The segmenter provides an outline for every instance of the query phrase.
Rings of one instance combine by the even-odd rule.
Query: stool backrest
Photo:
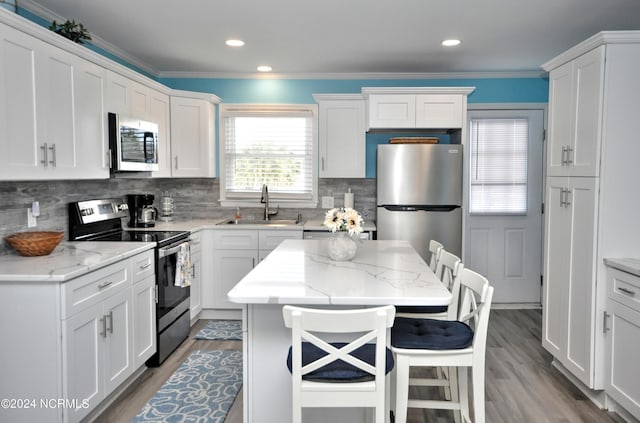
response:
[[[435,240],[431,240],[428,248],[431,255],[429,265],[430,269],[435,272],[440,255],[441,250],[445,247],[439,242]]]

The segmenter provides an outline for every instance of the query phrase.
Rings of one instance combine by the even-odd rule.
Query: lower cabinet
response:
[[[0,397],[23,401],[21,407],[0,409],[0,420],[18,423],[39,421],[68,423],[80,421],[134,373],[155,350],[155,283],[153,249],[63,283],[44,281],[0,282],[0,308],[12,319],[0,319],[0,331],[10,342],[4,343],[0,353],[0,373],[4,382],[0,384]],[[24,405],[26,398],[33,402]]]
[[[605,319],[605,331],[607,335],[607,372],[605,384],[605,392],[619,406],[636,418],[640,420],[640,363],[637,352],[640,338],[640,277],[614,269],[608,268],[608,294]],[[609,407],[616,411],[622,411],[615,407]]]
[[[202,310],[202,297],[203,267],[202,256],[203,242],[202,235],[199,231],[191,234],[190,238],[191,248],[191,272],[190,301],[190,318],[193,322]]]
[[[204,249],[206,257],[212,256],[210,272],[204,271],[204,275],[211,273],[211,280],[204,280],[202,290],[202,307],[206,309],[240,309],[241,305],[228,301],[227,293],[281,242],[286,239],[302,239],[302,228],[294,229],[242,229],[212,230],[205,233]]]

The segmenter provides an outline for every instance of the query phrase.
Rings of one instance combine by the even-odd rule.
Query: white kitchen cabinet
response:
[[[594,307],[596,295],[595,272],[593,261],[596,251],[596,240],[598,211],[597,178],[581,178],[547,177],[545,244],[545,279],[543,325],[543,344],[559,361],[585,384],[591,383],[594,355],[593,323],[596,318]]]
[[[594,398],[601,394],[605,383],[606,351],[603,314],[606,306],[606,272],[604,257],[640,257],[640,227],[637,223],[637,211],[640,207],[640,198],[632,193],[636,191],[640,172],[636,162],[640,154],[640,145],[636,140],[635,122],[640,114],[640,104],[635,93],[640,92],[640,82],[636,75],[640,60],[640,38],[633,32],[605,32],[596,35],[542,66],[551,73],[550,92],[550,123],[545,204],[545,220],[543,282],[543,321],[542,344],[583,389],[592,389]],[[568,139],[576,141],[572,148]]]
[[[599,172],[601,130],[604,83],[605,46],[601,46],[551,71],[549,75],[550,96],[549,105],[549,141],[547,149],[547,176],[598,176]]]
[[[159,171],[151,173],[152,177],[171,177],[171,134],[170,111],[170,96],[155,90],[150,90],[149,95],[149,116],[148,120],[158,124],[158,161]]]
[[[192,322],[195,322],[202,309],[202,295],[203,273],[203,237],[201,232],[191,233],[190,239],[191,267],[190,305],[190,317]]]
[[[611,405],[607,408],[613,411],[619,411],[617,406],[621,407],[635,418],[640,420],[640,362],[637,358],[638,342],[640,338],[640,277],[614,268],[608,268],[608,274],[607,289],[608,293],[605,322],[605,330],[607,338],[607,370],[605,386],[605,390],[608,396],[615,401],[616,406]]]
[[[366,103],[361,95],[338,95],[324,94],[313,96],[319,105],[319,147],[320,155],[319,176],[327,178],[364,178],[366,171],[365,165],[366,159]]]
[[[157,350],[156,339],[156,290],[155,275],[153,274],[132,285],[133,323],[133,351],[134,369],[141,367]]]
[[[184,96],[172,95],[170,100],[171,136],[171,176],[176,177],[215,177],[215,112],[214,108],[215,96],[203,95],[199,97],[197,93],[189,93]]]
[[[104,107],[104,69],[63,50],[7,26],[0,24],[0,125],[0,179],[9,180],[50,179],[91,179],[108,177],[107,156],[103,117]]]
[[[132,82],[129,78],[111,70],[106,70],[106,111],[110,113],[116,113],[123,116],[131,116],[132,112]]]
[[[0,395],[4,398],[64,399],[69,401],[69,407],[38,408],[31,410],[0,410],[0,421],[25,422],[41,421],[54,422],[77,422],[89,413],[142,365],[135,357],[144,340],[155,339],[155,302],[152,294],[155,283],[153,260],[153,250],[149,250],[125,260],[117,262],[66,282],[36,281],[3,282],[0,286],[0,305],[9,315],[20,316],[13,322],[2,325],[3,333],[14,341],[3,346],[1,370],[4,380],[12,380],[11,384],[0,384]],[[145,327],[151,333],[143,333]]]
[[[212,272],[213,280],[213,288],[203,288],[203,308],[226,309],[239,309],[240,305],[228,301],[227,293],[281,242],[286,239],[302,239],[302,227],[294,229],[241,229],[213,230],[211,241],[213,248]]]
[[[368,99],[368,125],[369,129],[384,128],[414,128],[437,129],[450,129],[463,128],[466,117],[467,96],[475,89],[466,87],[421,87],[383,88],[363,88],[362,91]]]

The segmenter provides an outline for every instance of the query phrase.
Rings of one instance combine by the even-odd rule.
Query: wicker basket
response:
[[[13,234],[6,237],[5,239],[21,256],[41,256],[50,254],[61,241],[64,235],[64,232],[38,231],[31,232],[22,232]]]

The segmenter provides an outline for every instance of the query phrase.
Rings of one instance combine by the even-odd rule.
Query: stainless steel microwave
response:
[[[158,125],[152,122],[121,116],[115,113],[108,113],[109,140],[111,152],[111,166],[113,170],[120,171],[155,171],[159,170],[158,161],[159,154],[158,135]]]

